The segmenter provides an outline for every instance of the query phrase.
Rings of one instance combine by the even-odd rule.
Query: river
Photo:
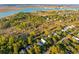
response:
[[[79,10],[79,8],[25,8],[25,9],[13,11],[4,12],[0,12],[0,18],[4,17],[15,14],[21,12],[32,12],[37,11],[41,11],[54,10]]]

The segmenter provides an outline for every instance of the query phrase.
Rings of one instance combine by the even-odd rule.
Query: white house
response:
[[[66,30],[71,29],[75,27],[76,26],[73,25],[65,27],[62,31],[68,31]]]
[[[50,37],[50,35],[47,36]]]
[[[74,36],[73,37],[74,39],[79,40],[79,38],[78,38]]]
[[[41,39],[41,41],[43,44],[47,42],[43,39]]]

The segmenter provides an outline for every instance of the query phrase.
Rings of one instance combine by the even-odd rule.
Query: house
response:
[[[22,49],[20,52],[20,54],[25,54],[25,50]]]
[[[79,38],[75,37],[74,35],[73,38],[79,41]]]
[[[66,30],[71,29],[75,27],[76,26],[73,25],[65,27],[62,31],[68,31]]]
[[[41,42],[39,42],[36,44],[42,46],[44,44]]]
[[[27,46],[26,49],[27,50],[31,47],[29,46]]]
[[[47,36],[50,37],[50,35]]]
[[[41,42],[44,44],[47,42],[43,39],[41,39]]]
[[[50,18],[47,18],[47,22],[49,19]]]
[[[52,32],[52,35],[57,35],[57,33],[56,32]]]

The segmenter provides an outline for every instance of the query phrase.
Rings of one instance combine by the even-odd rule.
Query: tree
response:
[[[40,47],[35,44],[34,45],[34,50],[36,54],[40,53]]]
[[[6,38],[4,36],[0,36],[0,44],[3,45],[6,43]]]
[[[50,52],[48,53],[55,54],[60,53],[58,51],[58,47],[54,46],[53,46],[50,48]]]
[[[7,22],[3,23],[2,27],[3,25],[3,28],[7,28],[11,26],[11,25],[9,21],[5,21]]]
[[[27,43],[29,44],[33,44],[32,43],[31,37],[28,37],[27,39]]]
[[[9,44],[12,45],[13,44],[15,39],[13,38],[15,37],[11,36],[9,38]]]
[[[13,52],[14,54],[18,54],[18,46],[15,42],[13,45]]]

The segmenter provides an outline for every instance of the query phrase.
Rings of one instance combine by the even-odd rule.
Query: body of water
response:
[[[25,8],[25,9],[14,11],[2,12],[0,12],[0,18],[8,16],[21,12],[32,12],[37,11],[41,11],[54,10],[79,10],[79,8]]]

